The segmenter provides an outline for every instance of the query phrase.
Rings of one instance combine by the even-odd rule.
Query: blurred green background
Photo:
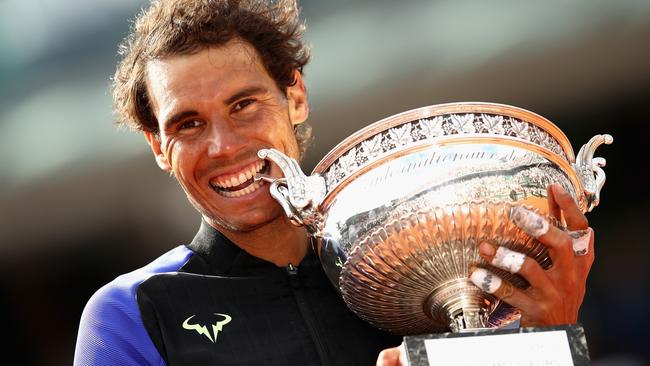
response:
[[[595,365],[645,365],[650,359],[649,341],[650,313],[648,225],[649,221],[647,150],[650,133],[650,0],[501,1],[468,1],[306,0],[301,2],[308,27],[306,38],[313,46],[313,61],[305,70],[311,105],[311,121],[316,139],[303,165],[308,172],[329,149],[352,132],[383,117],[417,107],[453,101],[489,101],[515,105],[537,112],[558,124],[577,149],[596,133],[611,133],[615,139],[614,145],[599,148],[598,155],[607,158],[607,179],[600,206],[588,216],[596,232],[596,259],[581,314]],[[2,365],[69,365],[72,359],[78,322],[83,306],[95,290],[118,275],[144,265],[167,250],[192,239],[200,218],[190,206],[176,183],[157,168],[141,135],[115,129],[111,112],[110,80],[117,60],[117,46],[145,1],[107,0],[1,0],[0,5],[0,319],[4,335]]]

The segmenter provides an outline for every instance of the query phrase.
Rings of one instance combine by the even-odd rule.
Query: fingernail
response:
[[[540,215],[521,206],[514,206],[510,212],[510,218],[515,225],[530,235],[536,238],[547,233],[549,229],[549,224],[547,220]]]
[[[558,183],[554,183],[553,185],[554,193],[558,195],[563,195],[567,193],[565,189]]]
[[[496,251],[496,253],[491,263],[493,265],[499,268],[506,270],[511,273],[517,273],[521,268],[523,264],[525,259],[525,254],[514,251],[502,246],[500,246]]]
[[[472,273],[470,277],[471,282],[482,290],[488,293],[492,294],[498,290],[502,283],[501,278],[482,268],[476,268]]]

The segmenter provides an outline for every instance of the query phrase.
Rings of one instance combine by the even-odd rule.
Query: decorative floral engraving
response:
[[[364,154],[368,159],[372,159],[378,156],[384,152],[381,145],[382,140],[382,136],[383,135],[379,134],[368,140],[363,141],[361,144],[361,149],[363,150]]]
[[[553,143],[551,147],[551,150],[555,153],[562,156],[565,156],[561,146],[553,138]]]
[[[390,137],[394,142],[396,146],[403,146],[407,145],[412,142],[411,131],[411,124],[407,123],[400,127],[391,128],[388,132]]]
[[[474,114],[465,114],[463,115],[451,115],[450,122],[450,128],[457,133],[472,133],[476,131],[473,124],[474,118]]]
[[[545,131],[541,131],[541,140],[540,145],[541,145],[558,154],[564,155],[561,148],[559,144],[550,134]]]
[[[421,130],[421,129],[417,124],[417,122],[411,126],[410,134],[413,142],[414,141],[424,140],[426,137],[422,135]]]
[[[543,131],[538,127],[534,125],[530,125],[528,128],[528,133],[530,141],[536,144],[541,144],[544,138],[543,135]]]
[[[526,122],[521,121],[511,118],[510,121],[511,125],[511,129],[514,134],[514,136],[521,138],[523,138],[529,140],[528,125]]]
[[[483,114],[482,117],[484,129],[489,133],[500,134],[505,134],[505,131],[503,127],[503,116],[499,115],[491,115]]]
[[[325,175],[326,181],[328,187],[331,187],[337,183],[338,183],[339,179],[338,174],[339,176],[338,162],[336,162],[329,168]]]
[[[384,132],[380,135],[382,135],[381,147],[384,152],[394,149],[396,146],[393,140],[392,140],[387,132]]]
[[[356,148],[352,148],[348,153],[344,155],[339,159],[340,165],[340,167],[343,173],[346,174],[353,172],[356,168]]]
[[[438,116],[428,119],[419,119],[418,123],[420,127],[420,132],[424,138],[431,138],[444,135],[444,131],[442,127],[443,121],[444,120],[442,116]]]
[[[473,122],[474,130],[477,133],[489,133],[489,129],[485,126],[485,124],[483,120],[483,115],[481,115],[475,117]]]
[[[325,174],[328,187],[332,187],[342,181],[346,176],[379,156],[399,147],[411,145],[412,143],[424,140],[431,140],[443,136],[473,133],[510,136],[528,141],[548,149],[567,159],[567,157],[558,141],[546,131],[531,123],[509,116],[486,114],[475,115],[466,113],[467,114],[452,114],[421,119],[405,123],[376,134],[358,144],[332,164]]]
[[[360,148],[361,147],[357,147],[357,153],[355,158],[355,162],[356,166],[360,166],[364,164],[369,160],[367,156]]]
[[[502,125],[506,136],[509,136],[516,137],[516,133],[513,131],[512,127],[512,123],[511,119],[507,118],[509,119],[504,119]]]

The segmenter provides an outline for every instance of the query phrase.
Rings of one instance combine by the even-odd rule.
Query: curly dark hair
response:
[[[149,6],[138,15],[130,33],[120,45],[119,53],[122,57],[113,79],[113,102],[115,112],[118,116],[118,124],[136,130],[158,133],[158,123],[150,106],[146,85],[146,66],[149,61],[172,55],[193,54],[208,47],[222,45],[236,38],[246,41],[254,47],[267,71],[282,91],[296,82],[294,75],[295,70],[301,72],[310,59],[310,49],[301,41],[305,26],[299,20],[299,8],[294,0],[152,0]],[[311,136],[311,127],[304,123],[296,127],[296,136],[302,154]]]

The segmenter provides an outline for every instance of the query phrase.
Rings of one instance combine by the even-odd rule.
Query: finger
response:
[[[595,234],[592,228],[590,228],[592,227],[588,228],[591,232],[590,240],[589,245],[589,254],[595,257],[595,237],[594,239]],[[593,262],[593,257],[592,260]]]
[[[592,228],[587,228],[588,233],[586,236],[588,239],[587,245],[586,254],[578,256],[576,265],[582,269],[584,274],[588,274],[590,270],[595,258],[594,241],[594,233]],[[579,251],[583,243],[576,244],[574,240],[573,247],[575,253],[577,247]]]
[[[513,223],[529,235],[537,238],[547,233],[550,229],[550,225],[547,219],[533,211],[529,210],[522,206],[515,206],[510,210],[509,216]]]
[[[592,231],[589,227],[588,229],[584,230],[571,230],[567,232],[567,233],[572,240],[572,248],[576,256],[583,256],[588,254],[591,239]]]
[[[564,190],[560,184],[554,184],[551,186],[555,203],[559,206],[563,213],[568,230],[584,230],[588,228],[588,221],[586,217],[582,212],[571,195]]]
[[[526,257],[523,253],[513,251],[503,246],[496,247],[486,242],[484,242],[479,245],[479,253],[486,261],[494,266],[505,270],[511,273],[517,273],[521,269]]]
[[[398,348],[399,352],[399,363],[395,366],[408,366],[409,364],[407,357],[407,354],[404,341],[402,342]]]
[[[549,255],[555,266],[563,266],[570,265],[573,256],[572,241],[567,233],[550,224],[547,219],[537,213],[520,206],[516,206],[511,209],[510,217],[514,224],[528,234],[536,238],[543,244],[549,248]]]
[[[522,309],[529,308],[532,300],[521,290],[517,289],[510,283],[501,279],[500,277],[483,268],[473,268],[470,277],[471,282],[485,292],[491,294],[513,306]]]
[[[397,366],[401,365],[400,361],[400,357],[401,353],[399,347],[396,347],[387,349],[381,351],[378,357],[376,365],[379,366]]]
[[[552,285],[551,281],[537,261],[530,257],[502,246],[496,248],[487,242],[483,242],[479,247],[479,252],[486,261],[496,267],[510,272],[519,274],[528,281],[532,289],[541,293],[549,293]]]
[[[590,231],[591,229],[591,233],[589,245],[589,252],[586,257],[585,259],[586,267],[585,265],[586,273],[588,274],[592,266],[595,259],[595,241],[593,229],[589,228]]]
[[[558,183],[553,183],[555,184],[552,184],[547,187],[547,191],[548,205],[549,215],[555,218],[559,221],[561,221],[562,217],[561,216],[561,210],[555,199],[555,196],[553,192],[553,186],[557,184]]]

